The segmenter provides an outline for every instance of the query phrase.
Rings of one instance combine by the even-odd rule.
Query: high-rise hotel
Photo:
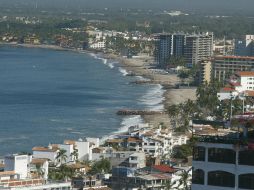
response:
[[[213,39],[213,33],[203,33],[190,35],[182,34],[168,34],[162,33],[164,34],[159,34],[155,36],[155,60],[161,67],[165,66],[168,62],[171,56],[180,57],[186,58],[185,59],[186,63],[191,65],[196,64],[203,60],[207,59],[212,56],[213,52],[212,53]]]
[[[183,57],[184,51],[185,35],[183,34],[157,34],[159,35],[155,35],[155,60],[161,67],[165,66],[168,62],[171,56]]]

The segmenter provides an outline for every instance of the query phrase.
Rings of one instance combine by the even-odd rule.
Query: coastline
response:
[[[139,81],[141,81],[141,83],[135,85],[142,85],[142,80],[145,81],[145,84],[157,85],[161,85],[162,97],[162,101],[159,103],[164,106],[161,111],[165,111],[169,105],[183,103],[189,99],[193,100],[197,99],[195,93],[196,89],[173,89],[171,88],[180,82],[180,81],[176,74],[166,74],[156,69],[153,69],[154,65],[154,61],[152,57],[146,55],[133,57],[134,58],[129,59],[113,54],[109,54],[101,52],[95,51],[85,50],[81,50],[69,48],[65,48],[55,45],[37,45],[29,44],[7,43],[0,43],[0,45],[9,45],[17,47],[34,48],[50,49],[60,51],[70,51],[80,53],[86,53],[91,55],[98,59],[101,59],[104,64],[107,63],[107,60],[113,60],[119,63],[121,68],[127,71],[119,71],[122,72],[127,72],[123,74],[125,75],[129,74],[132,76],[140,77]],[[144,123],[148,123],[156,128],[160,123],[164,123],[167,126],[171,126],[171,122],[167,114],[163,114],[157,115],[146,115],[142,116]],[[119,128],[120,133],[122,128]],[[97,55],[101,53],[98,57]],[[113,134],[108,134],[109,136]]]
[[[145,79],[150,79],[146,84],[157,84],[162,86],[163,94],[162,93],[163,99],[161,103],[164,108],[160,111],[165,111],[169,105],[182,103],[188,100],[188,99],[192,100],[196,100],[196,88],[176,89],[172,88],[181,81],[176,74],[167,74],[156,69],[153,69],[154,63],[153,57],[145,56],[139,56],[129,59],[125,58],[115,55],[109,54],[108,56],[106,53],[105,58],[108,59],[114,59],[118,61],[125,70],[129,73],[134,76],[140,76]],[[160,123],[164,123],[167,126],[171,127],[171,123],[170,119],[167,114],[162,114],[158,115],[148,115],[142,116],[144,122],[157,127]],[[135,84],[137,85],[143,85],[142,84]]]

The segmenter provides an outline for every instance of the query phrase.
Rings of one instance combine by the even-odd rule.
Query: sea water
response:
[[[60,51],[44,49],[15,47],[7,46],[0,46],[0,155],[24,151],[31,152],[32,146],[46,146],[50,143],[61,143],[66,139],[76,139],[88,137],[100,137],[125,131],[128,126],[134,125],[142,122],[141,116],[119,116],[115,113],[121,109],[144,109],[159,110],[163,109],[162,101],[163,88],[159,85],[139,85],[131,83],[139,78],[128,76],[128,72],[122,68],[120,64],[113,60],[106,60],[97,55],[93,54],[79,53],[67,51]]]

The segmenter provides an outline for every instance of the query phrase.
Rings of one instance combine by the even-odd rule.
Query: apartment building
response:
[[[214,57],[212,61],[212,77],[216,80],[224,82],[226,78],[227,79],[233,74],[239,71],[252,71],[254,68],[254,57],[233,56],[216,56],[218,57]]]
[[[172,34],[159,34],[154,36],[155,44],[155,52],[154,50],[155,59],[156,63],[161,67],[165,66],[167,63],[171,55],[172,47]]]
[[[247,127],[243,127],[249,122],[252,122],[254,119],[254,115],[242,115],[234,117],[235,121],[241,121],[241,127],[244,132],[240,134],[233,132],[226,135],[220,136],[199,136],[198,141],[194,148],[193,159],[193,166],[192,189],[197,190],[204,190],[202,189],[211,190],[233,190],[254,189],[254,151],[253,132],[248,131]]]
[[[209,60],[204,60],[206,61],[201,61],[199,64],[199,84],[201,84],[210,83],[212,78],[212,62]]]
[[[187,64],[194,65],[198,64],[201,61],[206,60],[213,56],[213,33],[211,33],[207,32],[207,33],[196,34],[190,35],[186,35],[185,41],[184,52],[184,57],[187,63]]]
[[[193,35],[185,34],[159,34],[154,37],[155,41],[155,60],[159,65],[163,67],[164,65],[168,63],[171,56],[178,57],[184,57],[187,64],[198,64],[200,61],[205,60],[209,58],[213,55],[213,33],[206,32],[208,33],[192,34]]]

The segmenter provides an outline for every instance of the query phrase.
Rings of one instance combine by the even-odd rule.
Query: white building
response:
[[[254,35],[246,35],[246,46],[247,46],[254,41]]]
[[[217,92],[217,96],[220,101],[232,98],[232,92],[236,91],[232,88],[230,87],[225,87],[219,90],[221,91],[218,93]]]
[[[237,72],[234,76],[232,76],[229,82],[229,87],[223,87],[219,93],[217,93],[218,98],[220,101],[223,100],[232,98],[233,95],[235,97],[241,94],[244,96],[249,96],[254,93],[254,71],[239,71],[241,72]]]
[[[24,179],[27,178],[28,174],[28,156],[26,155],[20,155],[15,154],[11,155],[5,156],[5,161],[4,159],[5,167],[4,171],[14,171],[15,174],[18,174],[20,179]]]
[[[49,164],[48,159],[43,159],[33,158],[29,165],[29,170],[32,177],[32,174],[34,174],[39,178],[43,178],[45,180],[49,179],[48,178],[48,170]]]
[[[5,184],[2,187],[0,183],[0,189],[3,190],[69,190],[73,189],[71,183],[71,182],[53,183],[46,183],[48,184],[40,183],[36,183],[36,181],[35,180],[31,180],[27,181],[13,181],[13,183],[11,184]],[[25,185],[25,182],[31,184],[29,185]],[[21,184],[24,183],[23,185]],[[21,185],[18,185],[19,184]]]
[[[223,136],[202,136],[199,141],[194,147],[193,160],[193,168],[192,189],[197,190],[204,190],[202,189],[211,190],[233,190],[254,189],[254,145],[253,140],[249,139],[247,140],[247,136],[239,138],[236,132],[236,134],[227,135]],[[248,143],[244,143],[244,139],[246,139]],[[241,119],[242,123],[245,119]]]
[[[104,41],[98,41],[100,42],[95,42],[91,44],[90,43],[90,48],[95,49],[104,49],[106,46],[106,42]]]
[[[170,145],[175,146],[179,146],[187,143],[188,137],[185,135],[178,135],[176,136],[172,136],[172,144]]]
[[[129,158],[129,167],[132,168],[142,168],[146,166],[146,157],[144,152],[136,152],[132,154],[131,154]]]
[[[64,144],[72,144],[74,147],[73,152],[75,148],[77,150],[78,158],[79,161],[92,160],[92,150],[95,148],[99,147],[99,138],[89,138],[89,137],[84,140],[81,139],[77,141],[69,140],[64,141]]]
[[[67,163],[69,162],[73,162],[74,160],[74,158],[72,154],[74,151],[74,145],[72,144],[59,144],[58,147],[60,149],[62,149],[66,151],[66,153],[65,153],[67,157],[66,161]]]
[[[241,93],[245,91],[250,91],[254,90],[254,71],[240,71],[242,72],[237,72],[233,78],[229,82],[232,87],[239,93]]]
[[[33,157],[36,158],[45,158],[50,160],[50,161],[55,163],[56,165],[57,163],[57,158],[56,160],[59,151],[58,147],[50,145],[47,147],[35,147],[31,150],[33,150]]]
[[[160,128],[159,128],[154,131],[151,131],[144,134],[142,134],[142,150],[148,155],[156,157],[159,156],[168,156],[170,155],[172,151],[174,146],[177,146],[182,145],[187,143],[188,137],[184,135],[180,135],[174,134],[173,136],[172,132],[165,130],[167,131],[165,131]]]

